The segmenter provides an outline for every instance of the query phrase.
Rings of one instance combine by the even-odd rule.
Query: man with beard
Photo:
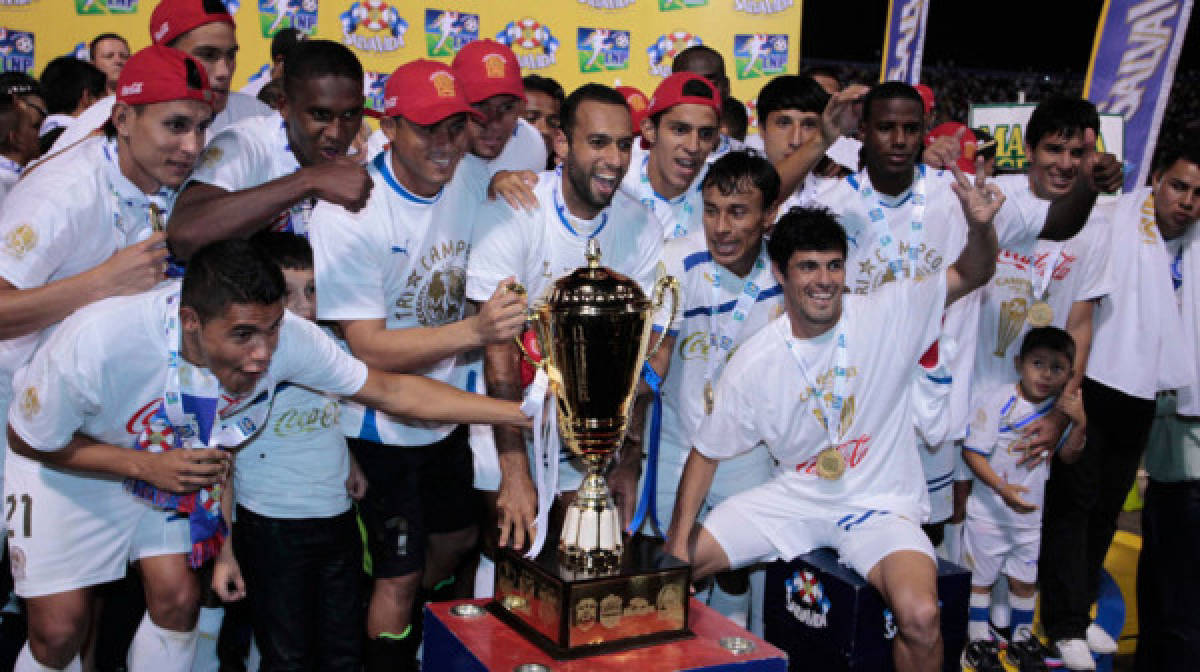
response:
[[[332,41],[312,40],[301,42],[288,53],[284,73],[284,104],[279,112],[244,120],[219,133],[209,144],[183,190],[167,227],[172,252],[183,259],[208,242],[250,235],[265,228],[307,235],[310,214],[318,198],[355,211],[362,208],[372,187],[364,167],[345,155],[361,125],[364,104],[362,67],[352,51]]]
[[[339,322],[350,351],[369,364],[387,371],[415,373],[465,389],[470,373],[463,354],[494,344],[511,342],[525,323],[524,301],[501,288],[486,296],[477,314],[468,314],[464,294],[468,257],[481,198],[458,168],[467,146],[469,117],[477,114],[465,100],[461,84],[446,65],[423,59],[399,67],[387,80],[381,126],[390,143],[368,163],[369,178],[376,185],[364,207],[355,211],[325,200],[316,206],[311,219],[319,320]],[[472,457],[466,425],[421,423],[347,403],[342,410],[342,423],[350,448],[370,483],[359,510],[366,528],[375,581],[367,619],[368,642],[365,654],[366,670],[416,669],[415,655],[421,638],[412,617],[422,584],[434,588],[448,580],[477,539]]]

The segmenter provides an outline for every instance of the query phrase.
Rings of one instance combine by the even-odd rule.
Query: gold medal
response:
[[[712,415],[715,404],[715,395],[711,380],[706,380],[703,391],[704,406],[706,415]]]
[[[826,480],[837,480],[841,478],[846,469],[846,461],[842,454],[834,447],[830,447],[820,452],[816,459],[816,472],[819,477]]]
[[[1042,327],[1050,325],[1053,320],[1054,315],[1052,307],[1044,301],[1037,301],[1029,309],[1027,315],[1027,319],[1032,326],[1037,327]]]

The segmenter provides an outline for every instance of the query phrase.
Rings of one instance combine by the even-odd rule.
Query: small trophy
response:
[[[565,515],[557,552],[530,561],[514,551],[502,550],[496,560],[496,599],[491,606],[493,612],[556,658],[567,658],[634,647],[690,636],[687,627],[687,598],[691,567],[662,555],[652,558],[624,552],[621,521],[603,473],[625,438],[643,364],[658,350],[649,350],[653,313],[662,306],[667,290],[673,294],[672,319],[678,306],[678,283],[669,276],[656,281],[652,302],[633,280],[601,265],[598,245],[594,239],[588,242],[587,265],[557,280],[532,311],[531,320],[544,359],[533,364],[546,370],[554,396],[562,445],[584,461],[588,471]]]

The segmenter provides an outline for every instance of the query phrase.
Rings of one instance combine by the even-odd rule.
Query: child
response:
[[[1050,465],[1044,460],[1035,465],[1021,464],[1020,429],[1050,411],[1056,404],[1073,422],[1059,448],[1059,459],[1069,463],[1078,459],[1084,443],[1085,417],[1078,389],[1059,398],[1071,377],[1076,345],[1070,335],[1057,327],[1038,327],[1027,334],[1014,361],[1020,378],[1016,386],[1006,383],[984,390],[974,402],[970,431],[963,447],[963,458],[978,482],[968,500],[964,536],[965,559],[972,572],[968,644],[961,658],[964,670],[986,671],[1006,669],[1000,663],[997,645],[989,635],[988,618],[991,587],[1003,573],[1009,587],[1013,634],[1006,655],[1023,672],[1046,669],[1047,649],[1031,631],[1035,605],[1041,522],[1040,508]]]
[[[359,588],[362,548],[350,500],[362,498],[367,482],[349,454],[339,425],[337,400],[299,386],[286,384],[278,386],[269,418],[261,433],[237,453],[231,496],[237,507],[232,533],[217,561],[212,586],[223,600],[230,601],[249,595],[253,627],[264,669],[282,669],[296,664],[323,670],[355,670],[361,665],[362,625]],[[290,233],[262,233],[253,241],[281,266],[287,286],[286,309],[311,321],[316,315],[312,250],[306,238]]]

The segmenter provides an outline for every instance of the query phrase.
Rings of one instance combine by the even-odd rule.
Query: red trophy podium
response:
[[[488,670],[534,672],[549,670],[557,672],[663,672],[680,670],[697,671],[786,672],[788,658],[782,651],[737,626],[713,610],[693,599],[690,604],[689,626],[696,637],[624,651],[566,660],[555,660],[484,608],[488,599],[427,604],[424,613],[424,640],[423,669],[435,671],[483,672]]]

